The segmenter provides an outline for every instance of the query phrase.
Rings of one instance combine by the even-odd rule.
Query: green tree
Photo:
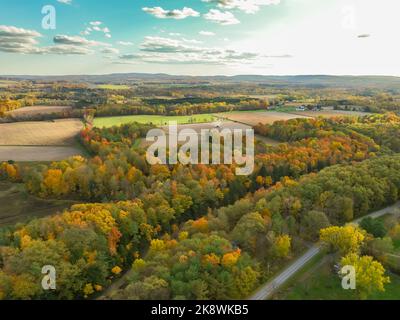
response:
[[[370,234],[371,234],[375,237],[379,238],[383,238],[387,233],[387,231],[382,220],[378,219],[374,219],[370,217],[366,217],[361,221],[360,226],[361,228],[365,230]]]

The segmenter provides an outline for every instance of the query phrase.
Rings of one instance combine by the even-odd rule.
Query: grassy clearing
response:
[[[94,123],[95,127],[109,127],[135,122],[146,124],[151,123],[158,126],[168,125],[168,121],[175,121],[179,124],[210,122],[214,121],[215,119],[214,115],[210,114],[198,114],[200,115],[186,116],[171,116],[149,115],[139,115],[127,116],[107,117],[95,118]]]
[[[55,214],[68,208],[76,202],[67,200],[52,200],[40,199],[28,194],[23,185],[0,181],[0,227],[15,224],[16,222],[20,222],[37,217],[42,217]]]
[[[307,269],[307,267],[283,289],[275,296],[277,299],[290,300],[356,300],[357,297],[354,291],[341,289],[341,281],[338,276],[334,274],[331,267],[333,265],[329,259],[325,259],[322,263],[315,262],[310,262],[311,264]],[[385,286],[385,292],[376,293],[370,296],[369,299],[374,300],[400,300],[400,276],[392,273],[387,272],[391,279],[391,283]]]

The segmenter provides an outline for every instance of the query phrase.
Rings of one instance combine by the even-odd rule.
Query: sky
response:
[[[248,74],[279,75],[312,74],[357,75],[389,75],[400,76],[400,44],[398,35],[400,28],[400,1],[394,0],[165,0],[0,0],[0,75],[34,75],[99,74],[137,72],[182,75],[225,75]]]

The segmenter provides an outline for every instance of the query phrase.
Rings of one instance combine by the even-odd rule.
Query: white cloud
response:
[[[64,4],[70,5],[71,3],[72,5],[72,0],[57,0],[57,2]]]
[[[34,30],[30,30],[11,26],[0,25],[0,51],[4,52],[17,53],[23,53],[28,54],[33,53],[37,53],[38,49],[34,46],[38,43],[37,38],[43,36],[38,32]]]
[[[36,31],[32,30],[22,29],[24,28],[19,28],[12,26],[10,26],[0,25],[0,36],[22,37],[39,37],[42,35]]]
[[[194,52],[202,50],[196,47],[187,44],[181,40],[161,37],[155,36],[157,37],[150,36],[146,36],[144,42],[140,45],[140,50],[144,51],[153,52],[175,53],[178,52]]]
[[[142,55],[134,54],[126,54],[122,55],[118,58],[125,60],[132,60],[136,58],[140,58],[141,56]]]
[[[194,64],[217,65],[225,65],[250,64],[260,57],[257,53],[239,51],[231,49],[226,49],[210,48],[197,45],[200,42],[186,39],[176,39],[153,36],[147,36],[139,48],[141,52],[121,55],[119,63],[131,63],[132,60],[139,62],[167,64]]]
[[[70,55],[86,55],[95,53],[91,50],[85,47],[66,45],[57,45],[55,46],[45,47],[40,49],[42,55],[43,54],[51,54]]]
[[[214,32],[208,31],[200,31],[199,34],[205,36],[215,36],[216,34]]]
[[[54,43],[59,44],[65,45],[86,46],[110,46],[109,44],[101,42],[86,39],[86,38],[78,36],[58,35],[56,35],[53,39]]]
[[[84,38],[75,36],[75,37],[60,35],[56,36],[53,40],[57,45],[44,47],[37,47],[38,43],[37,38],[43,37],[40,33],[34,30],[29,30],[12,26],[6,26],[2,25],[0,28],[0,51],[2,52],[26,54],[51,54],[82,55],[86,55],[94,52],[87,47],[100,45],[101,46],[108,45],[100,42],[90,41]]]
[[[85,31],[80,32],[81,35],[86,36],[90,35],[93,31],[100,32],[102,32],[106,38],[111,38],[111,32],[109,28],[105,26],[104,27],[100,27],[104,24],[103,23],[102,21],[91,21],[93,22],[89,22],[89,25],[91,25],[84,30]]]
[[[108,48],[105,48],[100,51],[101,53],[108,54],[119,54],[120,51],[118,49],[114,48],[110,48],[112,47]]]
[[[164,10],[163,8],[159,7],[154,7],[150,8],[145,6],[142,10],[158,18],[163,19],[167,18],[178,19],[178,20],[187,18],[188,17],[199,17],[200,13],[196,11],[191,8],[185,7],[181,10],[177,9],[171,10]]]
[[[217,9],[211,9],[208,13],[204,15],[204,18],[213,22],[223,25],[231,25],[238,24],[241,22],[230,12],[226,11],[224,12]]]
[[[133,44],[132,42],[124,41],[118,41],[117,44],[123,46],[132,46]]]
[[[196,44],[200,44],[204,42],[194,39],[190,39],[182,38],[181,40],[186,43]]]
[[[220,8],[227,9],[237,9],[245,12],[251,14],[255,13],[259,11],[261,6],[275,5],[279,4],[282,0],[203,0],[203,2],[216,3]]]

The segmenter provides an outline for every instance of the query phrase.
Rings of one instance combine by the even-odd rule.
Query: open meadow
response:
[[[99,127],[110,127],[129,123],[136,122],[146,124],[153,124],[157,126],[161,126],[168,125],[168,122],[175,121],[179,124],[198,123],[202,123],[211,122],[215,120],[214,114],[198,114],[191,116],[173,116],[151,115],[137,115],[127,116],[105,117],[101,117],[95,118],[94,122],[94,126]]]
[[[2,204],[0,207],[0,226],[10,225],[11,224],[35,217],[42,217],[58,213],[68,208],[76,202],[67,200],[51,200],[38,198],[27,193],[24,186],[20,184],[16,184],[0,181],[0,203]]]
[[[328,258],[317,258],[308,265],[304,271],[291,281],[290,284],[274,296],[274,299],[285,300],[357,300],[357,296],[354,290],[344,290],[341,285],[341,279],[333,272],[332,261]],[[398,300],[400,293],[400,276],[394,273],[388,272],[391,282],[385,286],[385,292],[377,292],[370,296],[369,299],[374,300]]]

